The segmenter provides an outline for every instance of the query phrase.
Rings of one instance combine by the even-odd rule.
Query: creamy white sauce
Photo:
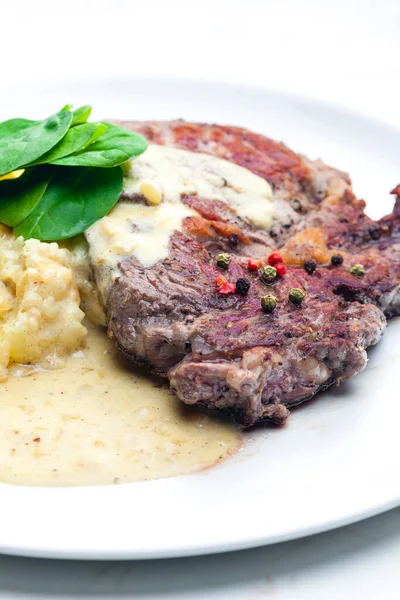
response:
[[[86,236],[90,245],[90,255],[95,265],[99,264],[108,267],[115,268],[116,264],[122,257],[134,255],[145,268],[151,266],[168,255],[169,241],[174,231],[181,231],[183,222],[186,217],[196,215],[195,211],[180,202],[173,203],[163,202],[157,206],[149,206],[144,204],[124,201],[120,201],[115,207],[110,214],[99,221],[86,232]]]
[[[249,221],[256,226],[266,229],[270,227],[273,215],[272,188],[263,178],[259,177],[248,170],[229,161],[203,153],[192,152],[175,148],[170,148],[153,144],[149,146],[145,153],[137,159],[132,161],[130,169],[126,174],[125,185],[125,191],[134,194],[139,194],[142,181],[151,180],[160,188],[164,202],[173,203],[179,203],[182,195],[196,195],[207,199],[223,201],[236,211],[239,216]]]
[[[184,219],[198,213],[181,202],[182,195],[195,195],[206,199],[224,201],[241,217],[258,227],[268,229],[271,225],[274,212],[273,194],[271,187],[266,181],[247,170],[226,160],[200,153],[150,144],[145,153],[130,163],[125,169],[124,191],[133,196],[133,200],[123,200],[105,217],[92,226],[86,233],[91,249],[91,257],[95,267],[102,265],[103,270],[111,274],[123,256],[134,255],[144,267],[149,267],[167,257],[170,238],[174,231],[181,231]],[[152,184],[161,192],[161,201],[157,206],[145,204],[142,192],[144,182]]]
[[[9,379],[0,385],[0,481],[25,485],[85,485],[118,483],[174,476],[207,468],[238,450],[241,445],[241,437],[234,426],[186,407],[169,392],[165,382],[150,377],[136,369],[122,357],[102,329],[89,327],[89,333],[81,348],[67,359],[65,368],[55,371],[39,371],[33,367],[18,365],[10,369]]]

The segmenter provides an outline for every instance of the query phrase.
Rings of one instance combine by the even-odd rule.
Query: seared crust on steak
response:
[[[120,124],[141,134],[150,142],[191,151],[205,153],[225,159],[244,167],[268,181],[273,188],[276,205],[276,217],[271,230],[257,232],[272,247],[280,245],[291,236],[298,223],[304,221],[304,215],[311,213],[326,203],[340,202],[346,189],[350,195],[346,199],[355,198],[351,191],[350,179],[347,174],[327,166],[320,161],[312,161],[293,152],[283,144],[260,135],[238,127],[191,123],[182,121],[160,122],[126,122]]]
[[[319,390],[353,376],[364,368],[367,361],[366,348],[379,341],[386,324],[384,313],[389,317],[399,313],[400,253],[400,199],[391,215],[375,223],[364,214],[365,203],[354,196],[347,174],[297,155],[281,144],[239,128],[176,122],[168,123],[122,123],[154,142],[212,154],[232,161],[265,178],[273,187],[278,209],[271,232],[260,230],[243,221],[225,203],[196,197],[185,197],[181,199],[200,214],[185,219],[183,231],[172,234],[168,257],[145,269],[133,255],[123,259],[120,265],[120,275],[107,291],[105,304],[109,333],[121,350],[132,359],[169,378],[173,391],[186,403],[233,411],[238,421],[248,426],[266,418],[282,424],[288,415],[288,408],[308,399]],[[247,257],[259,258],[262,267],[269,252],[279,250],[289,271],[267,287],[256,273],[248,272]],[[220,295],[214,279],[222,273],[231,283],[242,277],[252,280],[249,292],[245,298],[237,294]],[[261,308],[260,297],[273,293],[279,301],[274,312],[266,315]],[[216,267],[215,252],[227,250],[233,256],[227,272]],[[300,307],[290,303],[288,296],[291,287],[304,289],[306,296]],[[350,274],[349,268],[356,263],[364,265],[365,276],[358,278]],[[317,262],[316,271],[310,275],[304,269],[304,262],[311,259]],[[338,267],[331,264],[331,256],[338,253],[344,258]]]

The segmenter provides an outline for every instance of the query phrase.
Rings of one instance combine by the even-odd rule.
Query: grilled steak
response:
[[[352,376],[364,368],[367,362],[366,347],[379,342],[387,319],[400,311],[400,200],[392,214],[378,222],[371,221],[364,213],[365,204],[354,196],[348,176],[317,161],[313,162],[292,152],[283,145],[239,128],[179,123],[124,123],[154,143],[222,157],[242,166],[269,182],[274,192],[275,213],[271,228],[266,230],[245,219],[222,200],[182,194],[182,204],[194,212],[183,220],[182,230],[173,231],[169,239],[167,256],[145,267],[134,253],[120,259],[117,274],[104,278],[104,255],[99,260],[94,249],[93,234],[88,234],[95,274],[101,288],[110,335],[125,354],[140,364],[148,364],[153,371],[169,378],[172,390],[186,403],[233,411],[238,421],[248,426],[263,418],[283,423],[289,413],[288,408],[310,398],[318,391]],[[279,249],[288,271],[268,286],[260,277],[260,270],[249,271],[248,258],[256,258],[261,270],[269,253]],[[222,293],[215,280],[222,274],[233,286],[240,280],[247,280],[251,285],[247,293]],[[259,298],[272,293],[278,301],[272,313],[263,312]],[[232,260],[225,271],[216,265],[216,252],[229,251]],[[304,289],[305,297],[300,305],[289,300],[290,288]],[[144,202],[143,197],[126,189],[123,195],[124,202]],[[363,265],[365,273],[358,277],[348,271],[356,262]]]
[[[350,192],[345,201],[355,198],[351,192],[350,180],[347,174],[327,166],[320,161],[311,161],[304,157],[293,152],[283,144],[241,128],[235,127],[189,123],[180,121],[170,122],[124,122],[120,124],[143,135],[149,142],[220,157],[228,160],[247,169],[269,182],[274,190],[274,201],[276,205],[276,217],[269,231],[249,231],[245,224],[231,216],[224,205],[212,203],[210,208],[198,211],[204,214],[205,218],[212,220],[215,214],[217,219],[240,224],[240,228],[245,227],[250,238],[261,239],[272,247],[279,247],[296,231],[296,225],[304,221],[304,216],[327,204],[331,205],[342,201],[345,191]]]

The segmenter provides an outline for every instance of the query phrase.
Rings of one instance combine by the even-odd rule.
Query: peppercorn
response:
[[[352,265],[349,270],[350,274],[359,278],[363,276],[365,274],[365,270],[363,266],[364,265],[358,264],[354,264],[356,265]]]
[[[227,282],[219,287],[218,288],[218,292],[223,295],[230,294],[235,292],[235,285],[231,283]]]
[[[231,234],[228,239],[230,245],[233,246],[237,246],[239,243],[239,238],[237,234]]]
[[[289,292],[289,299],[292,303],[297,304],[301,304],[305,296],[305,292],[302,289],[298,288],[291,288]]]
[[[215,278],[215,283],[217,284],[218,292],[223,295],[233,293],[235,292],[235,285],[231,283],[229,283],[225,277],[221,275]]]
[[[216,263],[219,268],[224,269],[228,269],[231,259],[229,254],[226,253],[222,253],[217,256]]]
[[[243,297],[245,297],[247,294],[249,290],[250,286],[250,282],[248,279],[240,277],[236,282],[236,287],[235,289],[236,293]]]
[[[342,264],[343,262],[343,256],[340,254],[336,254],[331,257],[331,264],[334,266],[338,266]]]
[[[266,295],[261,298],[261,305],[264,312],[269,313],[273,312],[277,304],[277,302],[276,298],[272,295]]]
[[[275,279],[277,274],[277,270],[272,266],[267,266],[263,268],[262,268],[260,272],[261,280],[262,278],[263,282],[268,284],[272,283]]]
[[[219,287],[227,283],[227,279],[224,276],[220,275],[215,278],[215,282],[217,285]]]
[[[247,260],[248,270],[251,271],[257,271],[257,270],[259,266],[259,262],[255,260],[251,259],[249,259]]]
[[[275,264],[284,262],[282,257],[279,253],[275,252],[268,256],[268,264],[272,266],[275,266]]]
[[[317,265],[316,261],[311,259],[312,260],[309,260],[305,261],[304,266],[305,271],[310,275],[311,275],[315,272]]]
[[[286,266],[282,263],[278,263],[274,265],[278,276],[283,277],[286,273]]]
[[[371,239],[371,240],[378,241],[381,235],[380,228],[376,226],[371,226],[370,228],[369,226],[368,232]]]

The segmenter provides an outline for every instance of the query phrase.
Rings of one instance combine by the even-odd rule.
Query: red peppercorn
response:
[[[249,272],[250,271],[257,271],[259,267],[259,261],[253,260],[254,259],[249,259],[247,262]]]
[[[234,293],[236,289],[236,288],[235,284],[229,283],[227,282],[218,288],[218,292],[221,294],[225,294]]]
[[[287,270],[285,265],[282,263],[277,263],[274,265],[278,276],[282,277],[285,275]]]
[[[283,258],[282,257],[279,253],[275,252],[268,256],[268,264],[272,266],[274,266],[279,263],[281,263],[283,262]]]
[[[236,289],[236,285],[228,282],[226,278],[223,276],[219,276],[215,278],[215,284],[216,282],[218,288],[218,292],[221,294],[225,294],[234,293]]]
[[[227,283],[227,279],[224,276],[220,275],[215,278],[215,284],[216,282],[217,286],[221,286]]]

